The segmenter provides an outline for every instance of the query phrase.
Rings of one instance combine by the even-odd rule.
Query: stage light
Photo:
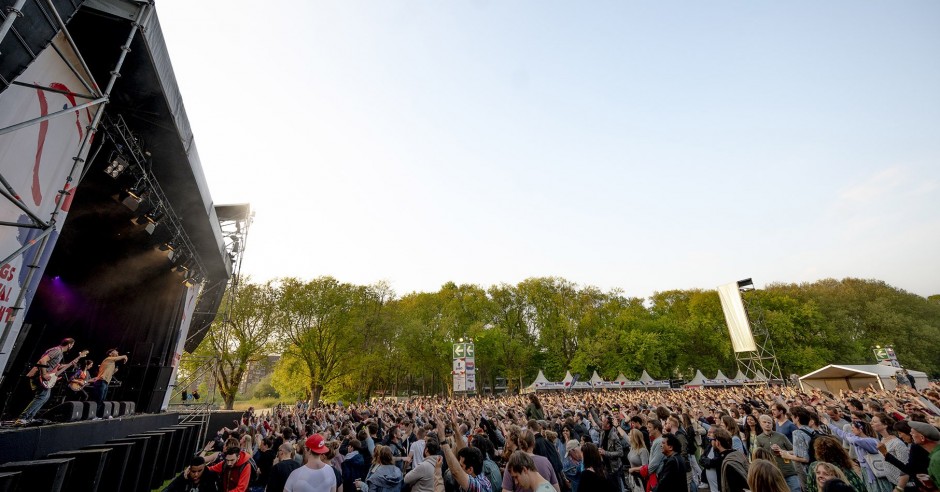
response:
[[[121,203],[122,203],[133,212],[137,210],[140,206],[140,204],[143,200],[143,194],[138,186],[132,186],[126,190],[121,195]]]
[[[174,241],[169,241],[159,246],[159,249],[166,252],[169,260],[172,261],[176,258],[177,254],[176,247],[177,247]]]
[[[143,216],[145,229],[149,234],[153,234],[160,221],[165,214],[164,210],[160,208],[155,208]]]
[[[114,152],[110,161],[105,170],[106,174],[116,179],[129,167],[129,163],[125,157]]]
[[[755,290],[754,284],[751,278],[746,278],[748,279],[741,280],[737,282],[738,288],[741,291],[748,291]]]

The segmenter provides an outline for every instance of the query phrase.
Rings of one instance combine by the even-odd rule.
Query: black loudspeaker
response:
[[[135,402],[129,401],[122,401],[120,402],[114,402],[115,404],[120,406],[120,415],[125,416],[134,415],[136,408]]]
[[[83,402],[65,402],[47,411],[43,418],[57,422],[73,422],[83,420]]]
[[[97,403],[93,401],[87,401],[83,402],[82,415],[82,420],[89,420],[94,419],[97,415]]]
[[[113,409],[113,402],[105,401],[98,405],[96,409],[96,414],[98,418],[106,419],[111,417]]]

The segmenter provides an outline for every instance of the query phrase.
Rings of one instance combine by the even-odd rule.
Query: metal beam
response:
[[[41,225],[43,227],[49,227],[49,224],[42,220],[37,215],[27,208],[23,202],[18,197],[11,194],[6,189],[0,188],[0,194],[6,198],[22,211],[30,217],[37,225]],[[5,264],[5,262],[0,264],[1,265]]]
[[[46,0],[46,2],[62,32],[87,75],[91,80],[92,88],[88,89],[93,92],[99,87],[90,69],[87,65],[80,51],[57,10],[52,0]]]
[[[23,87],[30,88],[67,95],[71,95],[80,98],[92,100],[97,98],[99,96],[95,96],[77,93],[59,89],[56,89],[35,84],[24,83],[22,82],[14,81],[9,85],[14,85]]]
[[[0,129],[0,135],[6,134],[53,118],[58,116],[83,109],[92,106],[108,102],[108,97],[106,96],[69,108],[65,109],[23,122]]]
[[[12,25],[16,18],[22,16],[22,10],[27,0],[17,0],[13,6],[6,9],[7,10],[6,17],[2,25],[0,25],[0,44],[3,40],[12,27]]]

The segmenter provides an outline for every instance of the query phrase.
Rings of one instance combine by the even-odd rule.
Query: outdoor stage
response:
[[[193,351],[215,318],[230,280],[238,267],[250,217],[249,205],[216,206],[211,197],[153,2],[128,0],[25,2],[19,16],[1,12],[5,26],[0,31],[0,202],[0,396],[3,420],[16,418],[32,396],[23,376],[45,351],[67,336],[78,341],[62,362],[72,361],[80,350],[89,350],[95,373],[111,347],[130,357],[119,365],[108,399],[135,402],[139,412],[155,413],[167,408],[177,383],[177,364],[183,350]]]

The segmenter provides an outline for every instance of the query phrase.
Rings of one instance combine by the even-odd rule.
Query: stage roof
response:
[[[231,261],[225,250],[222,234],[189,122],[156,12],[152,10],[134,39],[106,110],[107,114],[123,116],[128,125],[143,141],[143,148],[152,153],[152,170],[173,209],[182,220],[182,224],[205,268],[208,280],[217,281],[230,277],[232,270]],[[141,2],[118,0],[87,0],[69,23],[69,28],[98,84],[106,82],[130,29],[129,19],[135,16]]]

